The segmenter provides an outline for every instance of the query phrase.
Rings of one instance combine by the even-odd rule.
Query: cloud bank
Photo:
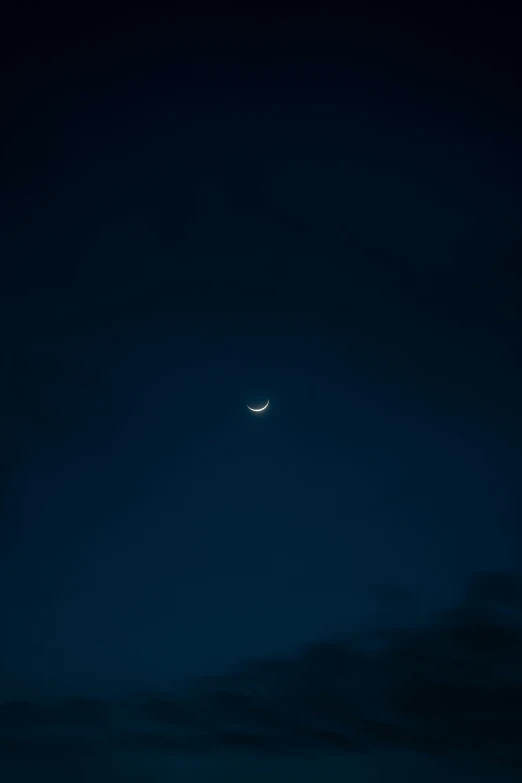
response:
[[[97,770],[114,752],[208,756],[225,753],[260,754],[267,756],[304,756],[364,754],[393,750],[435,756],[454,762],[475,761],[487,769],[515,770],[522,766],[522,585],[513,577],[490,573],[476,578],[462,603],[450,611],[426,617],[421,625],[378,633],[364,643],[350,636],[317,642],[288,657],[260,660],[228,674],[196,680],[181,694],[150,694],[116,703],[79,700],[57,704],[11,703],[0,705],[0,760],[12,762],[29,756],[45,764],[58,764],[69,774],[70,764],[81,763],[83,769]]]

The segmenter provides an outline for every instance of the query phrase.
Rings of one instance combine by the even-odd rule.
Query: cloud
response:
[[[494,574],[477,577],[463,603],[451,611],[428,617],[421,627],[388,631],[370,648],[355,645],[350,638],[318,643],[304,649],[292,658],[259,662],[231,675],[199,681],[183,698],[150,698],[135,706],[139,716],[157,729],[136,739],[151,747],[159,735],[159,726],[167,730],[172,749],[203,753],[217,748],[272,753],[368,752],[389,748],[456,757],[477,757],[489,763],[522,764],[522,623],[522,593],[516,579]]]
[[[319,642],[302,649],[292,656],[258,661],[225,675],[194,680],[184,693],[152,695],[130,699],[124,703],[72,702],[60,705],[3,704],[0,708],[0,753],[25,753],[60,747],[77,754],[108,748],[159,754],[220,754],[229,752],[275,756],[372,753],[389,750],[430,754],[452,761],[466,759],[475,760],[491,769],[512,768],[522,764],[522,598],[519,582],[505,575],[489,575],[476,578],[462,603],[450,611],[426,617],[418,627],[389,629],[366,645],[349,637]]]
[[[36,703],[25,701],[11,702],[0,704],[0,726],[7,725],[14,727],[19,726],[27,728],[31,726],[99,726],[105,723],[109,713],[109,707],[105,702],[96,700],[75,699],[51,704],[43,703]]]

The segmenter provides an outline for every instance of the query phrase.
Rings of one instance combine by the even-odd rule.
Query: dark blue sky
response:
[[[520,371],[520,111],[515,44],[510,21],[481,14],[431,18],[380,9],[334,17],[292,13],[199,17],[129,10],[123,17],[40,16],[7,24],[2,254],[7,261],[0,296],[2,334],[0,606],[0,763],[8,781],[34,779],[33,758],[45,780],[164,780],[173,772],[184,780],[346,779],[501,780],[520,759],[514,738],[521,719],[521,641],[513,620],[520,606]],[[264,416],[250,416],[245,405],[271,398]],[[484,746],[480,778],[474,753]],[[451,717],[456,723],[451,739],[444,728]]]

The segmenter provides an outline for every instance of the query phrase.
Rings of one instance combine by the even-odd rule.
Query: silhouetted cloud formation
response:
[[[133,741],[149,746],[202,752],[225,747],[269,753],[318,752],[363,752],[390,747],[437,754],[479,756],[490,762],[522,763],[522,637],[519,614],[522,609],[522,595],[519,583],[503,575],[489,575],[476,579],[462,607],[432,618],[424,627],[390,632],[369,650],[354,646],[349,639],[312,645],[292,659],[261,662],[235,675],[203,681],[183,700],[152,698],[139,705],[140,716],[171,731],[165,736],[152,732],[134,735]]]
[[[515,578],[493,573],[476,579],[460,607],[426,618],[424,625],[387,631],[364,645],[348,637],[311,645],[292,657],[260,661],[228,675],[199,679],[181,696],[156,695],[117,704],[76,701],[59,705],[5,704],[0,706],[1,754],[89,754],[103,756],[108,747],[159,752],[202,754],[227,751],[281,755],[302,754],[352,754],[394,749],[457,759],[475,759],[493,769],[522,764],[522,586]]]

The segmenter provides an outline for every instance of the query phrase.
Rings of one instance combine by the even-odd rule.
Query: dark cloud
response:
[[[71,753],[79,756],[110,747],[151,753],[198,754],[231,752],[276,755],[360,754],[389,749],[436,755],[447,760],[476,759],[490,769],[522,765],[522,636],[520,586],[512,577],[489,574],[476,579],[462,604],[452,610],[428,617],[422,626],[388,631],[367,647],[346,637],[305,647],[292,657],[255,662],[231,674],[197,680],[182,694],[139,697],[120,704],[76,701],[60,705],[5,704],[0,708],[1,748],[4,755]]]
[[[471,587],[469,594],[469,600],[478,602],[479,607],[485,603],[492,603],[497,609],[502,606],[522,611],[522,580],[514,576],[496,572],[485,572],[476,577]]]
[[[457,757],[478,757],[490,763],[522,763],[520,740],[522,725],[522,628],[516,615],[503,609],[522,605],[517,581],[505,575],[490,574],[477,578],[460,607],[429,618],[422,627],[390,631],[369,649],[345,639],[312,645],[291,659],[260,662],[232,675],[201,681],[182,699],[149,699],[136,706],[138,716],[157,726],[156,734],[141,735],[140,742],[196,752],[224,748],[270,753],[319,752],[361,752],[389,748]],[[160,727],[167,730],[167,739],[160,739]]]
[[[71,726],[97,726],[105,724],[109,713],[107,704],[101,701],[77,699],[53,704],[43,704],[24,701],[11,702],[0,704],[0,725],[19,726],[27,727],[32,726],[58,726],[62,725]]]

